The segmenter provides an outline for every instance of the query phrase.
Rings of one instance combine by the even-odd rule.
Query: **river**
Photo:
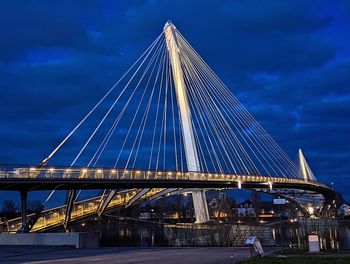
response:
[[[199,227],[192,224],[180,224],[174,225],[128,219],[122,219],[115,217],[104,217],[102,220],[94,219],[88,221],[76,223],[73,227],[73,231],[97,231],[101,233],[101,246],[136,246],[140,247],[159,246],[239,246],[244,245],[245,238],[250,235],[258,235],[266,246],[280,245],[281,240],[280,227],[280,223],[270,224],[217,224],[213,223]],[[293,223],[284,221],[282,225],[284,246],[299,248],[307,248],[307,242],[308,234],[318,234],[320,239],[320,247],[325,250],[336,249],[350,250],[350,221],[345,221],[329,219],[299,220]]]

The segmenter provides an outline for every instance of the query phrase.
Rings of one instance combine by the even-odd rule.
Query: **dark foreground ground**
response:
[[[240,264],[350,264],[350,255],[348,256],[336,255],[328,256],[322,255],[324,256],[287,256],[286,258],[276,257],[277,256],[272,257],[254,258],[241,262]]]
[[[239,261],[245,260],[250,257],[250,252],[248,248],[221,248],[217,247],[205,248],[147,248],[107,248],[85,249],[77,249],[57,247],[15,247],[4,246],[0,248],[0,263],[90,263],[118,263],[122,264],[131,263],[146,263],[187,264],[218,264],[235,263]],[[276,248],[266,248],[266,253],[272,252]]]
[[[303,249],[297,249],[285,248],[283,254],[285,255],[279,255],[282,253],[278,250],[267,256],[259,258],[250,258],[239,263],[241,264],[350,264],[350,251],[335,251],[329,250],[325,252],[314,253],[310,253]]]

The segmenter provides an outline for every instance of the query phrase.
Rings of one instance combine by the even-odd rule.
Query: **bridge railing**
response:
[[[115,180],[126,179],[131,180],[135,179],[144,180],[150,179],[151,180],[204,180],[253,182],[261,182],[272,183],[276,182],[291,183],[305,183],[305,179],[299,178],[275,177],[270,176],[250,175],[221,174],[213,173],[188,172],[170,171],[156,171],[134,170],[127,170],[99,168],[73,168],[51,167],[46,167],[44,168],[32,166],[14,166],[10,167],[3,167],[0,171],[0,178],[28,178],[57,179],[61,178],[72,179],[106,179]],[[307,182],[317,184],[317,182],[309,181]]]
[[[37,221],[31,230],[32,232],[39,231],[58,226],[63,224],[65,218],[66,208],[66,204],[58,207],[48,209],[43,211],[41,217]],[[92,215],[94,215],[99,207],[101,202],[107,195],[99,196],[79,201],[74,204],[71,215],[71,219],[72,221]],[[133,189],[131,190],[119,191],[108,205],[107,210],[127,204],[137,192],[137,189]],[[8,220],[7,223],[2,222],[3,227],[6,223],[6,225],[4,232],[13,233],[17,232],[21,227],[21,218],[13,218],[15,219]],[[152,189],[141,198],[147,198],[152,196],[157,193],[163,189]],[[27,216],[30,217],[34,215],[32,214]]]

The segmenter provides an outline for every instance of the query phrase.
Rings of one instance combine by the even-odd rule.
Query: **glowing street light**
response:
[[[272,182],[268,182],[270,192],[271,190],[272,192]]]
[[[311,205],[310,207],[309,205],[308,210],[311,216],[312,215],[314,214],[314,209]]]

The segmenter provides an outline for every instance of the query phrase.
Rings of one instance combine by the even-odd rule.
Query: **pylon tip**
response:
[[[167,27],[174,27],[175,29],[175,25],[171,22],[173,21],[169,20],[165,23],[164,27],[164,31]]]

